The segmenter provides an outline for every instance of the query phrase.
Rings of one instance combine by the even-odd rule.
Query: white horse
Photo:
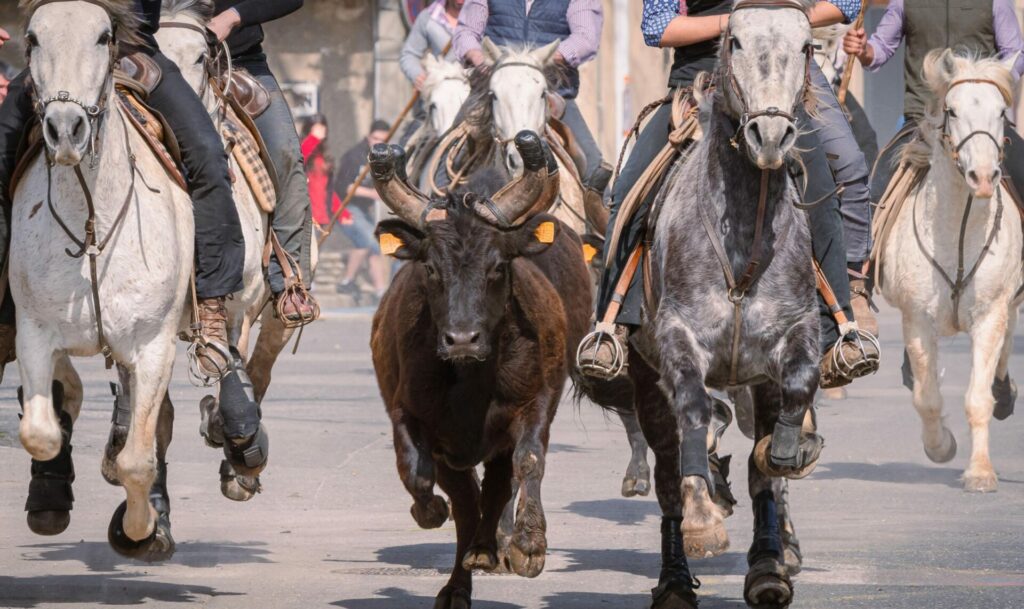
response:
[[[46,152],[33,162],[14,192],[9,286],[17,306],[17,352],[24,394],[24,413],[19,432],[21,442],[36,461],[52,460],[62,448],[62,431],[54,405],[51,386],[56,376],[68,391],[63,408],[74,419],[81,404],[81,385],[68,356],[93,356],[104,351],[124,371],[128,381],[132,413],[125,446],[116,459],[115,473],[128,498],[114,513],[108,537],[116,549],[161,558],[173,551],[173,542],[161,535],[149,494],[157,473],[157,426],[173,366],[177,331],[186,325],[184,306],[193,262],[194,230],[190,197],[171,180],[143,140],[128,124],[114,98],[112,73],[117,41],[132,41],[135,20],[133,3],[126,0],[61,1],[21,0],[30,15],[27,31],[31,72],[41,111]],[[95,240],[86,234],[91,214],[94,219]]]
[[[467,71],[458,62],[449,62],[427,53],[422,62],[426,74],[421,90],[421,99],[427,115],[427,119],[408,141],[406,147],[408,151],[407,171],[411,182],[416,184],[425,191],[429,188],[421,172],[430,156],[436,152],[437,145],[442,137],[452,128],[463,105],[470,95],[470,86]]]
[[[902,311],[904,340],[914,375],[913,402],[922,420],[924,449],[928,457],[938,463],[950,461],[956,454],[956,439],[944,424],[942,399],[939,391],[937,337],[967,332],[972,341],[972,369],[964,404],[972,436],[972,455],[962,480],[967,491],[996,491],[998,481],[989,458],[989,425],[994,409],[993,384],[1009,387],[1008,364],[1020,298],[1014,296],[1022,282],[1022,223],[1008,192],[1000,184],[1005,112],[1011,101],[1012,75],[998,60],[965,58],[940,49],[928,55],[923,70],[935,98],[921,133],[924,141],[910,145],[904,154],[909,162],[930,167],[926,180],[909,195],[883,248],[883,261],[878,278],[885,300]]]

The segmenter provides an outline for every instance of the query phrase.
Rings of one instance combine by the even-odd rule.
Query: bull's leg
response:
[[[619,416],[626,430],[631,450],[631,458],[622,482],[621,493],[624,497],[647,496],[650,491],[650,467],[647,460],[648,445],[641,429],[635,412],[621,412]]]
[[[1018,316],[1017,307],[1011,306],[1008,312],[1007,322],[1002,351],[996,369],[995,378],[992,388],[995,400],[993,415],[997,420],[1004,420],[1013,414],[1017,395],[1017,386],[1009,374],[1008,365],[1013,349],[1013,338]]]
[[[697,603],[693,579],[690,573],[683,544],[682,523],[682,503],[678,431],[674,414],[657,385],[658,374],[631,350],[629,372],[634,384],[634,400],[639,424],[655,455],[654,477],[656,495],[663,515],[661,527],[662,547],[662,561],[658,587],[653,590],[652,609],[676,609],[695,608]]]
[[[993,306],[985,317],[975,319],[970,331],[972,342],[972,367],[965,402],[966,415],[971,430],[972,444],[971,460],[963,478],[965,491],[974,492],[995,492],[998,486],[997,477],[990,460],[989,451],[989,428],[995,403],[992,391],[993,382],[1003,348],[1007,331],[1007,317],[1005,308]]]
[[[480,524],[480,490],[472,470],[457,471],[450,468],[443,462],[437,462],[436,466],[438,482],[443,491],[451,498],[453,516],[455,521],[457,536],[456,558],[454,567],[448,582],[438,594],[433,609],[469,609],[471,604],[472,578],[471,571],[464,567],[462,558],[469,550]]]
[[[402,419],[393,422],[393,439],[399,476],[414,501],[410,511],[414,519],[420,527],[427,529],[439,528],[447,521],[449,514],[448,505],[444,498],[434,494],[434,486],[436,482],[436,470],[429,444],[418,432],[418,427],[415,422]]]
[[[943,424],[943,403],[939,387],[937,338],[930,320],[923,318],[914,318],[904,313],[903,330],[907,354],[913,373],[913,403],[922,421],[922,438],[926,455],[935,463],[944,463],[952,460],[956,453],[957,447],[955,438],[950,430]]]
[[[509,505],[513,494],[512,487],[513,468],[511,455],[505,453],[486,463],[480,503],[481,520],[473,539],[471,547],[463,557],[463,567],[468,570],[478,569],[491,572],[499,566],[497,530],[504,511]]]

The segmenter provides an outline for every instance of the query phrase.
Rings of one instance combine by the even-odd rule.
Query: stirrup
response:
[[[197,326],[193,326],[192,335],[184,332],[179,335],[180,339],[189,343],[186,353],[188,365],[188,374],[190,382],[197,387],[211,387],[217,384],[228,373],[228,369],[219,370],[219,374],[213,376],[207,375],[199,364],[200,356],[198,350],[202,347],[217,351],[223,355],[227,362],[231,356],[230,350],[223,347],[218,343],[206,341],[202,336]]]
[[[301,281],[293,281],[280,293],[274,301],[274,312],[276,316],[286,328],[291,329],[302,327],[319,319],[321,312],[320,305]],[[305,315],[297,320],[289,320],[284,311],[284,306],[288,299],[297,299],[310,304],[312,311],[309,315]]]
[[[881,346],[878,338],[866,331],[859,328],[855,322],[850,322],[841,328],[841,336],[831,348],[831,372],[838,384],[822,379],[822,388],[831,388],[845,386],[854,380],[877,372],[880,366]],[[849,344],[856,348],[858,354],[851,358],[846,355],[843,348],[844,344]]]
[[[606,321],[596,324],[595,330],[584,337],[579,344],[576,355],[576,365],[585,375],[608,380],[618,377],[626,366],[627,354],[615,336],[615,325]],[[610,344],[613,355],[612,362],[607,367],[597,361],[597,353],[606,342]],[[585,354],[589,354],[588,359],[584,360]]]

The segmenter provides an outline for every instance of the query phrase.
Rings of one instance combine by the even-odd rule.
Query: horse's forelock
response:
[[[990,81],[995,85],[1004,99],[1012,100],[1014,87],[1013,73],[997,58],[991,57],[984,57],[977,53],[971,52],[953,53],[953,73],[947,76],[936,72],[932,74],[929,83],[939,107],[932,110],[941,109],[941,102],[949,91],[950,85],[959,81],[976,79]],[[935,62],[941,61],[942,50],[931,51],[929,59],[933,57]]]
[[[215,8],[213,0],[163,0],[162,5],[161,12],[163,16],[171,17],[182,15],[191,17],[202,23],[207,23],[212,19],[215,13]]]
[[[136,12],[134,0],[87,0],[92,4],[104,9],[110,18],[116,33],[117,44],[122,48],[127,47],[138,47],[142,45],[142,41],[139,35],[141,24],[140,17]],[[19,8],[31,17],[38,8],[51,0],[19,0]]]

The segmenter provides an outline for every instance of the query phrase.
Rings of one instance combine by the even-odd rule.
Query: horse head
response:
[[[815,3],[811,0],[739,0],[735,6],[722,40],[720,55],[720,89],[724,98],[726,112],[738,122],[737,140],[742,139],[750,159],[762,169],[778,169],[796,141],[797,131],[795,113],[809,85],[809,63],[812,59],[812,37],[807,12]]]
[[[558,46],[558,40],[541,48],[518,50],[499,47],[486,37],[483,41],[484,56],[489,73],[487,92],[490,98],[495,138],[504,146],[506,163],[514,175],[521,169],[522,162],[513,143],[513,138],[523,130],[543,134],[548,118],[548,107],[549,75],[554,65],[554,56]]]
[[[470,92],[469,80],[466,71],[457,63],[437,58],[429,53],[424,57],[423,64],[426,76],[422,86],[422,96],[432,130],[436,134],[442,134],[448,131],[454,124],[456,117],[469,96]]]
[[[929,124],[941,133],[942,143],[977,199],[988,199],[993,196],[1000,180],[1003,152],[1005,112],[1012,102],[1013,81],[1011,68],[1017,58],[1016,54],[1005,62],[959,55],[948,49],[938,49],[929,53],[925,60],[923,69],[926,80],[935,96],[929,114]]]
[[[206,25],[214,15],[215,8],[212,0],[164,0],[161,13],[161,25],[156,37],[162,53],[177,65],[183,77],[191,88],[205,97],[210,51],[209,41],[206,32]],[[204,103],[210,106],[215,100],[203,99]]]
[[[137,43],[137,21],[132,0],[22,0],[21,5],[30,15],[26,31],[27,56],[30,67],[37,108],[43,128],[43,136],[50,157],[59,165],[77,166],[87,153],[98,134],[98,122],[106,111],[112,92],[112,70],[119,43]]]
[[[432,200],[408,186],[400,172],[404,164],[403,153],[398,146],[376,145],[369,158],[377,190],[385,204],[401,219],[382,221],[376,230],[383,252],[420,265],[424,274],[426,298],[438,335],[438,357],[458,363],[486,360],[491,353],[498,328],[508,309],[511,286],[511,263],[516,257],[538,255],[553,242],[561,225],[553,217],[541,214],[520,222],[524,214],[544,203],[541,199],[549,195],[547,163],[540,139],[535,133],[523,133],[514,138],[524,161],[524,174],[488,198],[474,193],[454,194]]]

